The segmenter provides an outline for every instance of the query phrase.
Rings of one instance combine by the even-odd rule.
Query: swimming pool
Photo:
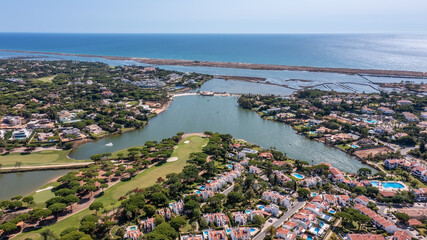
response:
[[[402,184],[398,182],[383,182],[381,183],[382,187],[386,188],[401,189],[405,188],[406,187]],[[380,185],[380,183],[375,181],[370,181],[371,185],[375,187],[379,187]]]
[[[335,214],[336,212],[336,211],[332,209],[328,211],[330,212],[328,213]],[[322,226],[322,225],[321,224],[321,226]]]
[[[250,214],[251,211],[249,210],[245,210],[246,215],[247,214]]]
[[[295,173],[291,175],[298,179],[304,179],[304,176],[300,174],[296,173]]]
[[[252,233],[253,233],[257,230],[255,228],[251,228],[250,231]]]
[[[366,123],[375,124],[378,122],[375,120],[365,120]]]
[[[308,235],[307,238],[307,240],[312,240],[314,238],[310,235]]]
[[[259,205],[258,208],[262,210],[266,207],[263,205]]]
[[[359,148],[359,147],[353,144],[351,145],[349,146],[356,149]]]
[[[204,190],[205,188],[205,186],[200,186],[199,188],[200,190]]]
[[[200,194],[201,192],[200,191],[196,191],[196,194]]]

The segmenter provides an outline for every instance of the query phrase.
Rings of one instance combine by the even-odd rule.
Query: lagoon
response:
[[[0,174],[0,201],[5,200],[17,195],[25,195],[30,193],[40,188],[48,182],[69,172],[71,170],[54,170],[50,171],[41,171],[23,172],[3,174]]]
[[[266,148],[274,146],[279,150],[286,153],[288,157],[302,160],[315,164],[327,162],[344,171],[353,173],[365,165],[340,150],[330,147],[318,142],[310,140],[298,134],[288,125],[263,119],[259,117],[257,113],[239,107],[237,103],[237,97],[222,97],[216,96],[212,97],[198,96],[187,96],[175,97],[167,110],[151,120],[144,128],[117,136],[106,137],[96,142],[91,142],[80,146],[70,153],[70,157],[76,159],[87,159],[94,154],[108,152],[114,152],[126,148],[143,145],[148,140],[159,140],[172,136],[181,131],[187,133],[208,131],[232,134],[235,138],[243,139]],[[111,142],[114,146],[108,147],[104,145]]]

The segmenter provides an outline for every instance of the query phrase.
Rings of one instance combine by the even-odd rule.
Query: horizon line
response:
[[[121,32],[62,32],[26,32],[22,31],[16,32],[0,31],[0,34],[95,34],[123,34],[123,35],[127,34],[131,35],[132,34],[161,34],[166,35],[170,34],[170,35],[174,34],[191,35],[325,35],[340,34],[344,35],[361,34],[417,34],[427,34],[427,32],[384,32],[280,32],[275,33],[271,32],[261,33],[263,32],[255,33],[244,33],[216,32],[196,33],[198,32]]]

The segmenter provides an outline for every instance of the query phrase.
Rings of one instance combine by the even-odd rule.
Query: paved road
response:
[[[269,226],[273,226],[276,228],[280,227],[285,221],[286,221],[299,210],[303,207],[305,206],[306,202],[304,201],[299,201],[293,206],[277,220],[271,224],[266,223],[263,228],[253,239],[254,240],[262,240],[264,239],[266,235],[266,231]]]

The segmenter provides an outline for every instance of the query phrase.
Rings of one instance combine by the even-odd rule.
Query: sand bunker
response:
[[[178,157],[172,157],[168,159],[167,162],[173,162],[178,160]]]
[[[190,140],[187,140],[183,143],[187,144],[190,143]]]

